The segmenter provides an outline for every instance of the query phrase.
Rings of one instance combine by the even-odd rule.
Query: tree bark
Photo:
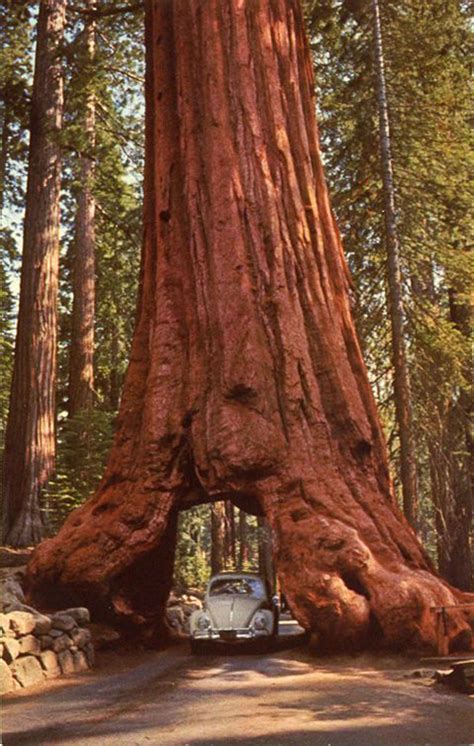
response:
[[[323,176],[315,121],[312,67],[298,0],[259,0],[255,2],[166,0],[147,3],[145,234],[137,322],[119,416],[118,430],[103,480],[92,499],[70,516],[59,534],[36,549],[28,570],[30,598],[51,604],[93,602],[97,614],[112,613],[148,631],[162,616],[164,605],[157,599],[148,614],[135,610],[135,589],[126,576],[160,546],[171,515],[185,504],[228,499],[256,514],[264,513],[271,527],[275,562],[281,586],[298,621],[316,634],[323,649],[383,644],[398,648],[435,645],[436,625],[430,606],[452,603],[463,596],[434,575],[415,534],[394,503],[381,428],[355,334],[348,297],[348,275]],[[470,645],[471,632],[466,613],[453,609],[448,623],[451,646]]]
[[[215,574],[222,571],[226,567],[225,554],[225,509],[223,501],[211,504],[211,573]]]
[[[258,554],[259,574],[265,579],[274,593],[275,587],[275,575],[272,550],[272,543],[271,530],[265,518],[258,516]]]
[[[37,542],[43,535],[38,496],[54,470],[55,446],[56,336],[59,245],[59,204],[61,172],[59,134],[62,123],[63,99],[63,83],[59,49],[64,33],[66,0],[43,0],[40,4],[31,111],[31,126],[18,325],[10,407],[6,433],[4,472],[4,500],[3,541],[14,546],[25,546]]]
[[[95,54],[95,36],[96,32],[94,16],[90,14],[85,17],[84,32],[84,68],[89,72],[84,94],[85,102],[84,127],[85,145],[80,157],[79,170],[79,191],[77,205],[73,263],[73,297],[71,343],[69,367],[69,415],[73,418],[79,411],[92,409],[94,396],[94,371],[93,366],[94,348],[95,294],[95,207],[94,186],[96,123],[96,103],[92,80]],[[96,0],[87,0],[85,8],[91,12],[96,8]]]
[[[394,374],[394,397],[400,444],[400,474],[402,486],[404,513],[413,527],[417,527],[418,509],[417,479],[415,451],[412,433],[412,411],[410,377],[408,368],[405,335],[406,321],[403,300],[401,267],[400,262],[400,248],[397,224],[389,115],[385,76],[385,69],[379,0],[372,0],[378,111],[379,115],[380,144],[384,202],[385,237],[387,256],[387,273],[389,312],[391,321],[393,370]]]
[[[439,417],[439,440],[432,456],[433,490],[437,511],[438,555],[439,570],[442,576],[463,590],[472,590],[473,586],[471,543],[473,508],[473,478],[474,454],[473,437],[471,427],[473,408],[470,360],[468,356],[465,368],[465,385],[453,394],[453,399],[446,405],[444,413]],[[463,287],[451,287],[449,294],[450,319],[467,342],[470,338],[472,326],[472,309],[463,299],[468,295]]]
[[[232,569],[236,569],[236,539],[235,516],[233,503],[228,499],[225,503],[225,548],[226,568]]]
[[[247,515],[245,511],[240,509],[239,512],[239,558],[238,567],[242,570],[248,565],[250,557],[248,541],[248,534]]]

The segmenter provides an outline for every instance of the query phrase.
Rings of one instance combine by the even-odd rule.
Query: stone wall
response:
[[[180,592],[176,590],[172,590],[167,602],[166,613],[166,617],[167,623],[173,635],[177,637],[187,637],[190,632],[189,622],[191,614],[196,610],[201,609],[203,605],[201,598],[194,592]]]
[[[3,694],[37,684],[46,679],[86,670],[94,664],[94,648],[88,626],[90,620],[89,611],[85,608],[72,608],[50,614],[43,614],[26,604],[22,588],[23,568],[9,568],[0,570],[1,611],[0,616],[0,693]]]
[[[75,608],[48,615],[26,611],[12,611],[8,613],[0,614],[0,649],[1,653],[0,666],[1,694],[37,684],[46,679],[86,670],[94,664],[94,648],[91,641],[91,633],[85,626],[89,621],[89,611],[84,608]]]

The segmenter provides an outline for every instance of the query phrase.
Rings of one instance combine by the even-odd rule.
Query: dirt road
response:
[[[185,644],[163,652],[107,653],[96,671],[51,683],[39,690],[5,697],[3,743],[7,746],[45,746],[51,744],[78,746],[130,746],[146,744],[161,746],[219,746],[226,744],[265,746],[379,746],[393,744],[474,744],[474,710],[472,698],[430,687],[427,679],[406,677],[418,664],[398,659],[367,657],[316,659],[302,647],[284,649],[265,655],[245,650],[218,653],[200,657],[190,655]]]

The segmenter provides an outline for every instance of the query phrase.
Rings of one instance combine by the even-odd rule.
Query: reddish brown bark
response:
[[[39,496],[54,468],[55,446],[56,337],[59,246],[59,203],[61,174],[59,134],[62,122],[63,94],[61,63],[58,53],[64,30],[66,0],[41,0],[39,11],[37,44],[31,110],[31,126],[18,325],[16,341],[11,400],[5,440],[3,540],[13,546],[25,546],[37,542],[42,537],[42,526],[39,508]]]
[[[40,545],[29,567],[30,597],[64,604],[65,597],[94,604],[96,611],[148,628],[161,618],[163,600],[150,598],[147,614],[137,608],[135,597],[141,561],[159,550],[170,517],[182,504],[227,498],[257,514],[263,511],[272,528],[274,556],[282,588],[298,620],[317,634],[323,648],[382,643],[396,647],[435,645],[435,621],[429,606],[455,602],[460,596],[434,574],[410,526],[394,505],[382,434],[350,314],[347,271],[322,172],[314,113],[312,70],[298,0],[259,0],[255,2],[167,0],[147,3],[147,141],[145,187],[145,236],[138,317],[115,442],[103,480],[94,496],[70,517],[57,537]],[[448,626],[452,644],[470,644],[471,631],[463,613],[453,611]]]
[[[85,71],[89,71],[89,76],[84,93],[84,126],[85,148],[80,157],[79,170],[79,190],[77,202],[76,223],[73,260],[73,299],[69,380],[69,415],[73,416],[82,410],[91,408],[93,401],[94,379],[93,361],[94,353],[95,287],[95,222],[94,165],[96,104],[94,91],[90,84],[93,79],[92,67],[95,55],[95,23],[94,16],[88,14],[85,21],[84,36],[84,52],[83,56]],[[87,0],[86,9],[90,11],[95,10],[97,0]],[[84,68],[80,71],[84,76]]]

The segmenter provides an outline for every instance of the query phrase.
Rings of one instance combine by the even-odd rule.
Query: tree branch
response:
[[[90,16],[94,18],[98,18],[135,12],[144,8],[144,1],[140,0],[139,2],[121,6],[104,6],[103,8],[91,10],[74,5],[69,5],[67,10],[84,16]]]

